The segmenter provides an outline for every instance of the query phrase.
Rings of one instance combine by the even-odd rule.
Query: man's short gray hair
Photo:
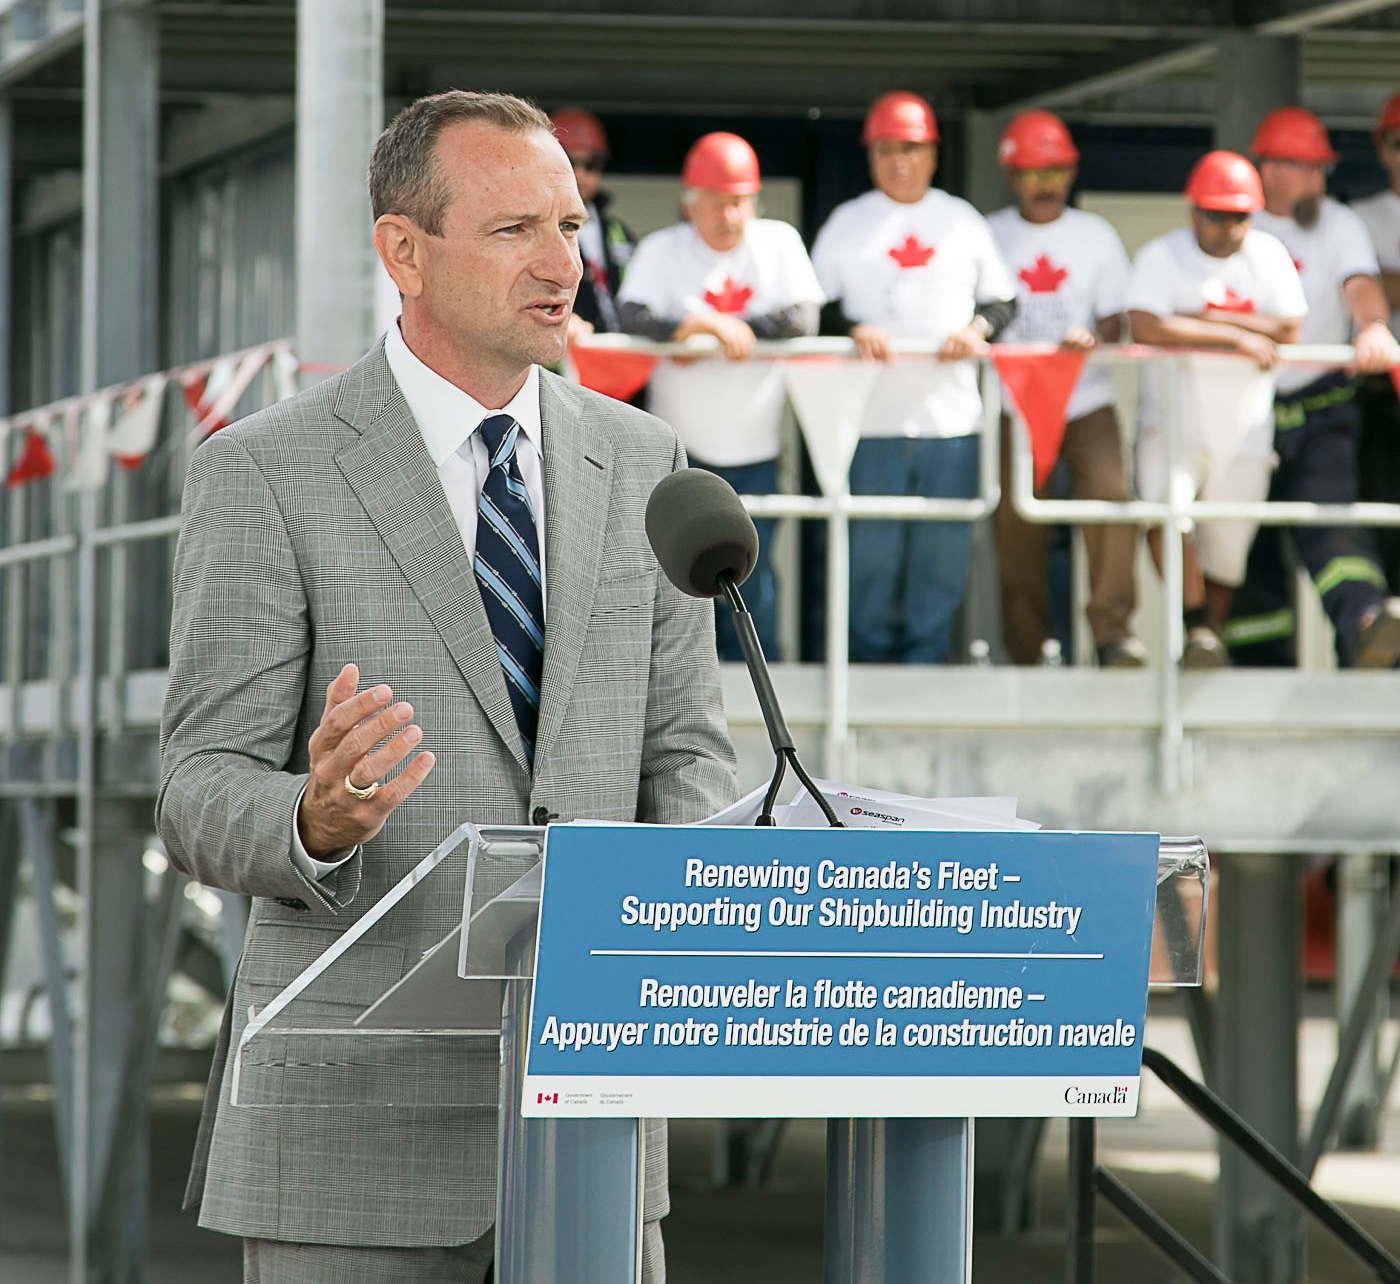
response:
[[[452,90],[418,99],[400,112],[377,139],[369,161],[368,179],[372,213],[376,220],[384,214],[400,214],[410,219],[430,235],[440,236],[451,192],[437,162],[435,148],[440,135],[450,125],[481,120],[511,134],[554,133],[549,117],[532,103],[510,94]]]

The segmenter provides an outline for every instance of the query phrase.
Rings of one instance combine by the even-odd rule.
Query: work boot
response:
[[[1149,658],[1147,649],[1140,639],[1130,634],[1126,634],[1120,637],[1111,639],[1098,647],[1097,652],[1099,667],[1106,668],[1138,669],[1146,667]]]
[[[1400,661],[1400,598],[1390,597],[1366,617],[1358,630],[1354,641],[1352,667],[1371,669],[1391,669]]]
[[[1189,629],[1181,661],[1182,669],[1205,670],[1228,666],[1230,662],[1227,650],[1219,634],[1208,625],[1198,625]]]

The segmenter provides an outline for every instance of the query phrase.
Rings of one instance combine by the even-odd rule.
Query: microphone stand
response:
[[[788,764],[821,808],[831,827],[845,827],[799,761],[794,739],[781,711],[754,625],[731,571],[725,569],[717,577],[725,598],[732,611],[737,636],[755,691],[776,758],[775,770],[760,813],[755,823],[759,826],[776,826],[773,809]]]

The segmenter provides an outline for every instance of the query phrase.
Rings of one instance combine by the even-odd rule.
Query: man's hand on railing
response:
[[[1278,361],[1278,346],[1273,340],[1264,335],[1243,329],[1237,329],[1235,341],[1236,351],[1253,359],[1259,369],[1267,371],[1274,368]]]
[[[884,329],[873,324],[861,323],[850,328],[849,336],[855,344],[857,358],[864,360],[889,361],[892,356],[889,333]]]
[[[945,362],[957,361],[983,354],[988,351],[988,344],[982,332],[974,326],[970,324],[948,336],[938,354],[938,360]]]
[[[1385,322],[1376,320],[1359,330],[1353,340],[1356,359],[1352,368],[1356,373],[1365,374],[1383,373],[1400,363],[1400,345]]]
[[[1087,352],[1095,347],[1097,343],[1097,336],[1085,326],[1072,325],[1065,332],[1060,342],[1061,349]]]
[[[717,312],[690,314],[684,318],[671,337],[677,341],[683,341],[695,335],[707,334],[715,337],[719,342],[724,356],[731,360],[746,360],[752,355],[755,342],[754,332],[745,321],[735,316]]]

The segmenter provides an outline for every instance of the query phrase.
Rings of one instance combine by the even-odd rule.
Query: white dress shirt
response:
[[[469,560],[474,559],[479,502],[489,468],[487,448],[476,428],[491,414],[508,413],[521,427],[515,454],[534,514],[540,558],[542,594],[545,588],[545,500],[542,463],[542,433],[538,366],[531,365],[521,389],[502,410],[489,409],[427,366],[410,350],[396,321],[386,332],[384,346],[390,370],[423,437],[426,448],[434,464]],[[321,879],[354,855],[354,848],[331,862],[315,860],[306,852],[299,835],[300,797],[293,818],[291,856],[296,867],[311,880]]]

